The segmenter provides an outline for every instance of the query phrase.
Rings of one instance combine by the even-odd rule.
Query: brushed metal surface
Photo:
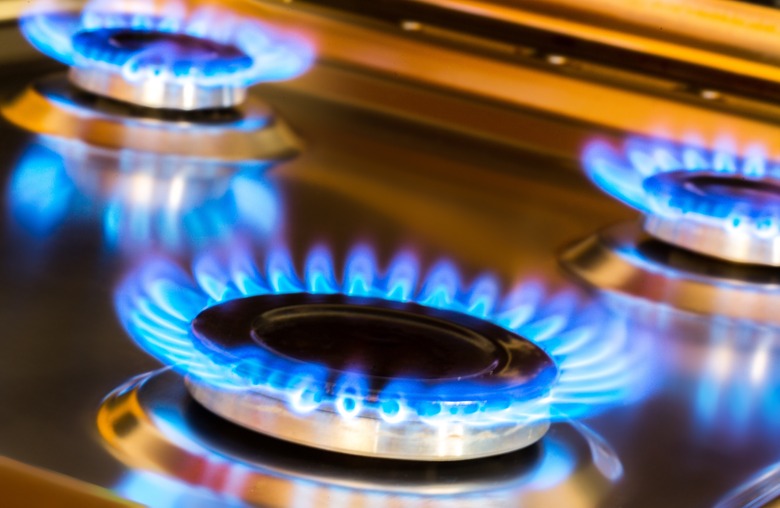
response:
[[[273,235],[284,241],[298,260],[311,246],[324,241],[340,257],[358,241],[372,244],[383,261],[402,247],[413,246],[424,263],[444,256],[455,261],[467,278],[489,268],[508,287],[520,278],[539,277],[554,286],[573,284],[558,271],[556,256],[563,247],[631,213],[591,187],[573,157],[535,153],[517,148],[525,137],[542,136],[549,147],[559,142],[554,129],[539,132],[525,129],[530,120],[549,119],[521,110],[504,111],[507,128],[516,125],[515,143],[500,143],[465,125],[459,128],[422,115],[414,103],[391,110],[375,108],[358,95],[335,98],[317,72],[299,84],[264,86],[252,91],[279,111],[307,145],[299,156],[268,170],[264,183],[275,189],[280,225]],[[116,319],[112,298],[114,284],[138,258],[105,243],[105,209],[95,205],[86,216],[69,210],[58,227],[36,232],[20,219],[9,190],[30,135],[5,124],[0,129],[0,170],[5,191],[1,196],[0,317],[4,340],[0,341],[0,454],[110,488],[119,488],[133,471],[105,449],[97,433],[96,416],[101,399],[131,377],[160,366],[131,342]],[[718,318],[680,316],[666,308],[636,303],[625,307],[635,338],[648,337],[656,343],[653,393],[643,401],[619,407],[586,422],[618,454],[624,473],[598,505],[640,507],[709,507],[780,459],[780,444],[776,440],[777,332],[757,330]],[[5,98],[40,75],[39,66],[3,68]],[[535,498],[536,507],[588,481],[572,474]],[[372,84],[386,96],[417,86],[385,76]],[[485,115],[495,110],[494,105],[459,96],[464,108]],[[335,68],[341,87],[364,78],[356,69]]]

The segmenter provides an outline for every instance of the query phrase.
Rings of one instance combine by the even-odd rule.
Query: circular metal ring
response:
[[[206,309],[192,323],[193,344],[217,363],[226,365],[247,384],[245,389],[228,388],[191,378],[188,385],[194,398],[215,413],[251,429],[294,442],[347,453],[417,460],[457,460],[497,454],[525,447],[540,439],[549,426],[548,414],[538,410],[558,375],[554,361],[536,344],[491,323],[462,314],[412,304],[340,295],[299,294],[255,296],[233,300]],[[518,418],[517,406],[533,407],[524,418]]]
[[[776,311],[780,298],[780,275],[774,267],[731,263],[677,248],[645,234],[638,223],[630,222],[615,225],[573,245],[562,254],[561,261],[563,267],[573,275],[594,288],[619,296],[651,301],[696,314],[716,315],[763,324],[780,325],[780,317]]]
[[[126,150],[198,159],[210,162],[272,161],[291,157],[300,150],[300,142],[283,120],[274,116],[270,108],[257,100],[248,100],[239,108],[185,112],[144,108],[100,98],[77,89],[71,85],[65,76],[60,74],[41,79],[26,89],[16,98],[3,106],[2,113],[12,123],[31,132],[67,140],[81,141],[94,147],[116,150]]]
[[[241,104],[247,97],[246,88],[225,85],[219,86],[203,86],[194,81],[174,81],[140,78],[136,80],[129,80],[122,73],[103,69],[80,67],[72,67],[69,72],[69,79],[76,86],[88,92],[115,100],[145,107],[172,110],[189,111],[228,108]]]
[[[585,507],[598,505],[608,496],[616,479],[603,465],[620,463],[613,452],[574,425],[557,423],[541,442],[522,451],[468,462],[422,462],[398,461],[338,454],[301,446],[267,437],[232,424],[208,412],[190,399],[180,376],[168,368],[133,379],[107,396],[101,405],[97,419],[99,432],[111,450],[135,471],[139,467],[167,475],[193,486],[192,495],[205,490],[230,499],[240,499],[256,506],[285,507],[318,499],[338,499],[339,504],[376,507],[397,506],[399,499],[432,507],[466,506],[475,508],[487,505],[528,507],[555,506]]]

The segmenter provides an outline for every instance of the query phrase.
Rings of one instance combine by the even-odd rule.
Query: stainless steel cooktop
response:
[[[223,86],[208,97],[170,85],[162,96],[89,76],[64,77],[67,69],[27,47],[12,16],[0,30],[0,39],[18,49],[2,62],[4,119],[0,139],[2,241],[0,304],[0,457],[0,484],[16,505],[111,506],[134,502],[155,506],[424,506],[717,507],[768,506],[778,495],[778,330],[773,308],[780,301],[772,233],[762,233],[759,251],[720,256],[733,236],[720,237],[705,245],[655,208],[644,214],[665,220],[661,234],[599,185],[639,209],[626,192],[598,180],[605,163],[636,172],[667,157],[707,159],[708,179],[694,182],[717,195],[726,166],[771,168],[777,140],[770,78],[746,51],[725,51],[747,71],[729,60],[704,60],[697,69],[669,47],[646,45],[647,56],[617,68],[621,53],[597,52],[601,40],[551,37],[542,24],[513,34],[512,6],[495,3],[483,12],[467,2],[410,2],[402,17],[385,1],[362,13],[349,2],[232,4],[228,7],[285,29],[311,44],[311,69],[287,82]],[[327,328],[357,350],[362,329],[386,331],[390,345],[378,339],[368,382],[378,383],[408,365],[415,368],[414,417],[437,425],[405,428],[400,407],[382,405],[382,394],[333,400],[338,411],[309,408],[291,415],[268,393],[222,392],[202,380],[220,371],[170,368],[192,357],[164,339],[177,315],[186,323],[197,315],[199,346],[241,375],[230,342],[251,339],[219,334],[226,317],[185,313],[190,289],[213,304],[232,299],[223,279],[232,277],[240,297],[255,295],[250,284],[268,284],[253,304],[267,312],[293,304],[321,317],[292,342],[272,343],[293,368],[305,356],[333,352],[303,349]],[[477,349],[443,348],[456,366],[426,363],[419,357],[437,354],[433,327],[456,326],[435,340],[504,344],[499,324],[542,348],[521,353],[535,357],[534,376],[523,374],[523,398],[556,402],[542,417],[461,430],[470,406],[449,392],[435,391],[443,408],[451,402],[456,425],[427,413],[428,379],[459,379],[481,369]],[[761,201],[773,215],[773,171],[734,173],[771,184],[737,184],[734,207]],[[270,345],[275,324],[250,320],[252,331]],[[247,88],[247,109],[239,119],[224,116]],[[355,405],[377,403],[383,418],[364,418]],[[209,46],[201,51],[228,54],[234,72],[246,63],[228,50]],[[685,44],[673,37],[668,42],[707,52],[719,46],[713,41]],[[190,122],[199,126],[195,135],[161,131]],[[422,289],[393,304],[405,281]],[[274,388],[270,375],[254,372],[256,387]],[[167,103],[162,113],[150,115],[156,96]],[[259,420],[253,409],[260,403],[272,408]],[[453,317],[459,301],[473,316]],[[613,147],[609,157],[593,150],[600,143]],[[493,391],[517,389],[515,377]],[[393,342],[400,328],[414,340]],[[328,375],[350,370],[333,362]],[[489,36],[494,15],[504,22]]]

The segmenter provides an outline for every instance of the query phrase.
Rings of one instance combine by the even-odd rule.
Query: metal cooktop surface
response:
[[[420,68],[421,81],[391,71],[392,53],[373,53],[383,40],[369,38],[361,50],[318,8],[271,5],[281,19],[326,32],[313,46],[325,54],[302,78],[250,87],[250,97],[288,128],[273,140],[292,140],[293,149],[273,151],[270,161],[224,170],[198,156],[193,160],[137,155],[122,147],[139,139],[111,137],[112,153],[33,134],[5,121],[0,126],[0,233],[3,237],[0,261],[0,408],[0,456],[85,482],[72,487],[87,496],[105,488],[105,503],[132,501],[153,506],[423,506],[720,507],[763,506],[775,498],[780,447],[777,436],[779,338],[771,311],[735,311],[732,307],[771,308],[777,299],[776,267],[725,264],[642,237],[644,257],[631,266],[615,263],[601,269],[596,255],[572,269],[591,250],[578,244],[611,224],[634,230],[639,216],[588,180],[588,148],[605,139],[641,168],[642,148],[632,148],[631,140],[648,132],[623,133],[612,119],[591,123],[584,108],[571,118],[502,101],[499,93],[439,88],[431,68]],[[530,430],[533,437],[489,457],[476,447],[472,460],[419,461],[427,433],[414,446],[364,449],[358,444],[331,445],[340,428],[324,438],[278,440],[247,428],[242,417],[167,364],[165,352],[142,341],[148,328],[133,326],[131,312],[147,312],[149,302],[128,290],[150,266],[177,267],[207,294],[219,278],[210,261],[249,255],[277,290],[272,273],[316,294],[317,262],[331,264],[321,273],[335,273],[352,299],[362,294],[347,283],[370,285],[411,256],[415,283],[425,286],[443,272],[465,288],[484,280],[492,301],[518,288],[541,327],[554,335],[575,322],[583,326],[564,343],[577,351],[577,341],[595,341],[570,358],[567,347],[551,353],[566,391],[566,413]],[[551,79],[576,80],[637,94],[637,110],[613,112],[636,118],[642,100],[650,100],[676,120],[686,108],[721,124],[772,135],[771,110],[756,114],[746,102],[712,106],[705,98],[657,91],[624,76],[580,75],[549,53],[516,64]],[[36,82],[57,91],[66,69],[21,49],[3,63],[3,101],[8,102]],[[428,33],[419,42],[432,66],[448,51],[487,63],[474,74],[504,71],[488,68],[496,48],[480,37],[457,39],[450,32],[406,24],[404,31]],[[684,279],[691,273],[710,277],[699,288],[648,281],[636,275],[653,262],[666,263],[661,278]],[[422,332],[414,341],[386,346],[376,355],[396,355],[400,366],[413,364],[429,335]],[[441,315],[395,305],[377,320],[415,311],[415,327],[450,318],[445,304]],[[535,91],[542,102],[578,93],[577,87],[549,82]],[[260,152],[227,139],[215,147],[191,146],[191,151]],[[22,46],[15,22],[1,27],[3,40]],[[346,336],[363,322],[350,322],[324,325]],[[32,494],[21,485],[2,480],[16,500]],[[360,66],[361,51],[387,67],[367,69]],[[455,288],[450,296],[474,302],[476,290]],[[273,343],[296,361],[302,345]],[[386,36],[376,20],[351,24]],[[491,337],[492,332],[466,320],[458,325]],[[742,288],[759,283],[755,300],[743,299]],[[345,302],[322,297],[313,303],[324,307]],[[601,109],[625,99],[606,95]],[[82,99],[54,94],[71,107]],[[449,366],[437,365],[435,375],[450,376]],[[283,423],[268,431],[285,437]],[[641,283],[663,289],[642,292]],[[376,366],[377,379],[391,374]],[[377,431],[395,432],[395,422]]]

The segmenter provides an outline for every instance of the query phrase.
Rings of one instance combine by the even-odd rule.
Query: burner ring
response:
[[[718,172],[681,170],[663,172],[646,179],[643,186],[650,199],[650,207],[644,225],[646,232],[661,240],[691,251],[735,262],[773,266],[780,266],[780,247],[776,242],[780,220],[780,185],[773,180],[748,178],[734,174]]]
[[[388,461],[382,459],[344,456],[299,446],[245,431],[208,414],[189,398],[181,379],[175,372],[167,369],[134,378],[105,397],[97,415],[97,426],[106,446],[130,468],[144,468],[193,486],[196,492],[213,492],[228,504],[242,501],[252,506],[291,506],[301,496],[310,504],[331,499],[330,505],[369,506],[377,508],[404,506],[425,506],[429,508],[447,508],[453,505],[475,507],[487,505],[514,506],[535,506],[542,497],[544,506],[599,506],[613,493],[617,477],[610,475],[604,464],[620,464],[617,456],[600,439],[580,426],[558,423],[539,445],[530,449],[473,462],[428,463]],[[153,500],[154,494],[138,499],[118,485],[118,492],[137,501]],[[190,506],[191,497],[177,499],[177,506]],[[559,488],[550,488],[552,478]],[[593,448],[598,446],[599,454],[594,456]]]
[[[643,231],[640,224],[633,221],[614,225],[574,244],[563,253],[560,263],[570,275],[601,293],[608,302],[615,304],[618,312],[625,312],[625,302],[651,302],[660,304],[660,310],[666,307],[695,315],[716,316],[742,323],[750,322],[775,327],[780,326],[780,317],[776,311],[780,290],[780,280],[774,267],[740,264],[728,262],[690,252],[653,238]]]
[[[354,454],[418,460],[456,460],[498,454],[528,446],[542,437],[549,425],[547,415],[538,409],[558,375],[555,363],[539,346],[494,324],[462,314],[411,304],[370,298],[301,294],[251,296],[207,308],[192,322],[191,333],[195,347],[245,380],[246,389],[224,388],[191,378],[188,385],[195,399],[216,414],[257,431],[310,446]],[[512,417],[505,410],[524,404],[529,406],[527,419]],[[413,355],[402,356],[400,348],[414,344]]]

